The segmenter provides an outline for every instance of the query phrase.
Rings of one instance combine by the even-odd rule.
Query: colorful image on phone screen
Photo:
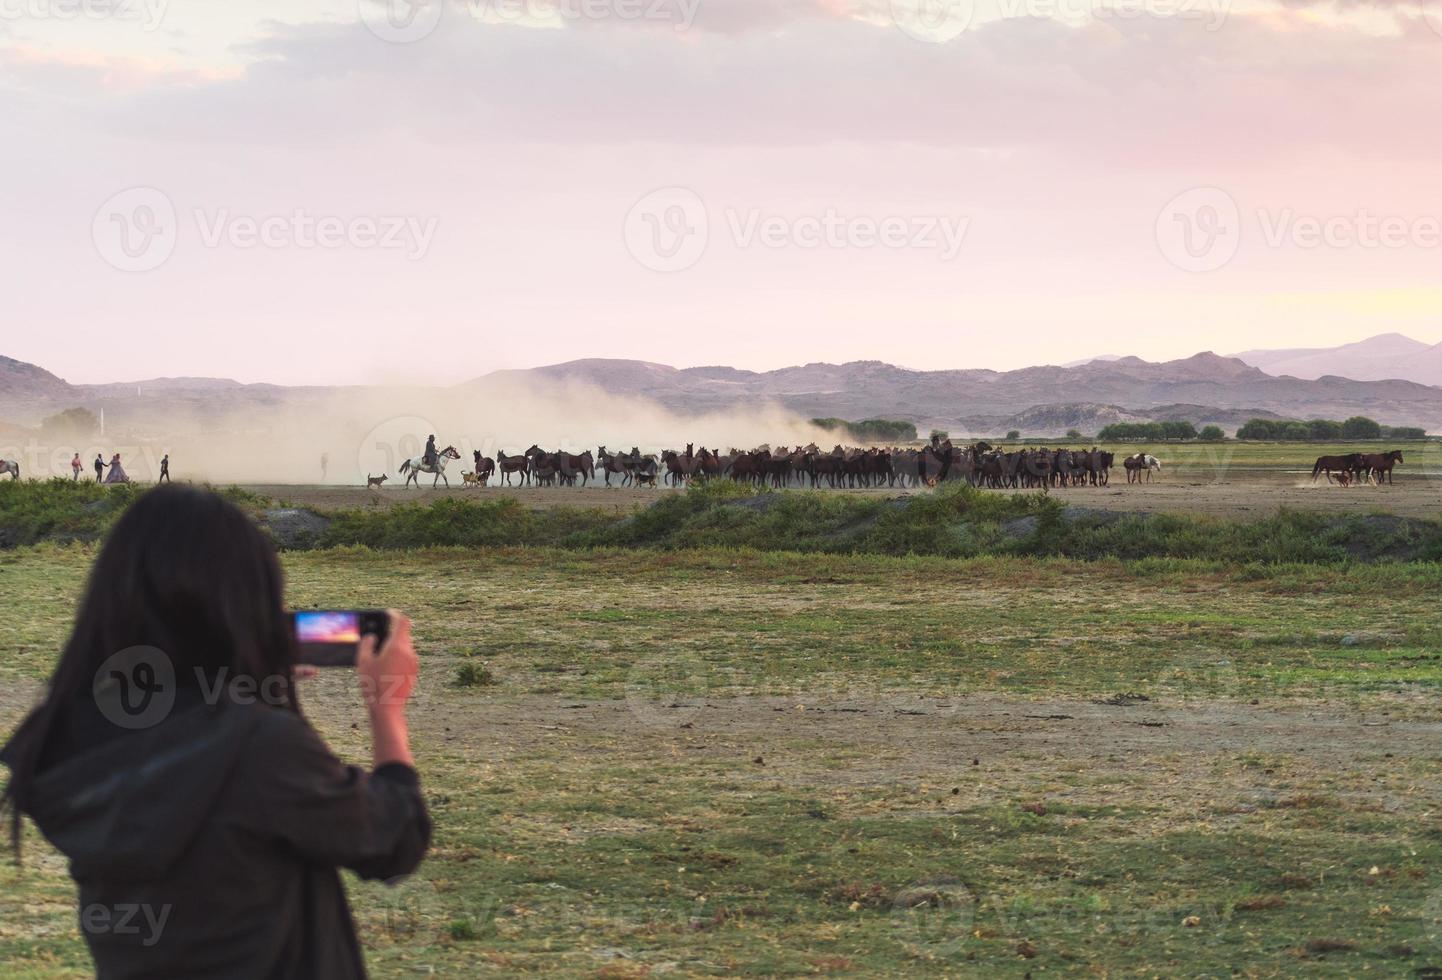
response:
[[[295,613],[295,634],[298,641],[304,644],[358,644],[360,640],[360,618],[358,613],[353,611],[306,611]]]

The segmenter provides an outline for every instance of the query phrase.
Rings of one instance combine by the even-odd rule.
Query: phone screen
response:
[[[358,611],[301,611],[295,613],[295,636],[301,644],[358,644],[361,638],[360,615]]]

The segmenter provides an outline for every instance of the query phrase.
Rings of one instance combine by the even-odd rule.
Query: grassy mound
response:
[[[1442,557],[1442,524],[1385,515],[1339,515],[1285,511],[1266,519],[1242,522],[1186,515],[1109,512],[1069,506],[1051,494],[996,494],[960,484],[929,493],[887,499],[801,491],[772,492],[718,481],[664,498],[649,508],[621,517],[605,510],[562,507],[535,511],[514,497],[474,501],[451,498],[384,509],[338,511],[322,514],[324,529],[291,547],[359,546],[390,550],[432,547],[537,547],[675,550],[709,547],[832,554],[914,555],[959,558],[986,556],[1054,556],[1087,560],[1192,559],[1230,563],[1327,563],[1436,560]],[[141,489],[56,481],[45,483],[0,483],[0,547],[98,538]],[[220,490],[265,524],[271,502],[243,489]]]

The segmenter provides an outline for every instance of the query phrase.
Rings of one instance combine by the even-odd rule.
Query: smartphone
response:
[[[372,635],[377,638],[377,650],[384,641],[389,631],[389,614],[383,610],[303,610],[290,613],[293,632],[298,650],[298,663],[320,667],[351,666],[355,665],[358,646],[363,636]]]

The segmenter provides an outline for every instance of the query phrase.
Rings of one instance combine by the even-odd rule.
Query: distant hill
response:
[[[311,411],[323,403],[341,407],[369,402],[400,406],[415,402],[417,390],[463,399],[493,397],[497,389],[555,390],[559,385],[645,399],[684,417],[776,405],[801,418],[890,419],[912,422],[923,432],[933,428],[992,435],[1016,429],[1027,435],[1056,436],[1073,427],[1090,433],[1111,422],[1177,419],[1234,430],[1250,417],[1341,419],[1361,413],[1388,425],[1412,425],[1442,432],[1442,389],[1406,380],[1355,380],[1330,374],[1314,380],[1273,374],[1243,360],[1204,352],[1185,359],[1156,363],[1129,356],[1069,366],[1038,366],[1003,372],[977,368],[916,371],[877,361],[814,363],[761,372],[718,366],[683,368],[636,360],[587,359],[524,370],[496,372],[452,388],[399,390],[375,387],[292,387],[203,378],[178,378],[75,386],[34,365],[0,357],[0,420],[31,427],[46,415],[75,405],[106,412],[107,422],[149,432],[167,432],[182,424],[197,432],[213,432],[224,418],[232,425],[249,425],[255,416]],[[1387,349],[1405,353],[1413,343],[1395,336],[1375,339],[1365,349],[1380,358]],[[1268,352],[1251,352],[1272,370],[1287,359],[1271,359]]]
[[[1234,357],[1271,375],[1313,380],[1333,376],[1362,381],[1401,379],[1428,385],[1442,385],[1442,344],[1429,345],[1397,333],[1386,333],[1357,342],[1330,348],[1312,348],[1245,351]]]
[[[481,388],[500,377],[540,384],[566,382],[595,386],[611,392],[644,395],[673,410],[694,413],[725,410],[737,405],[773,401],[804,417],[889,418],[915,422],[921,430],[933,427],[991,433],[1017,428],[1027,434],[1048,435],[1107,422],[1159,418],[1163,409],[1192,421],[1234,429],[1252,415],[1294,418],[1341,418],[1364,413],[1386,424],[1442,429],[1442,389],[1405,381],[1359,382],[1337,377],[1318,381],[1273,376],[1241,360],[1204,352],[1185,359],[1156,363],[1133,357],[1092,361],[1075,367],[1039,366],[1003,372],[984,369],[910,370],[877,361],[810,364],[762,372],[713,367],[681,369],[640,361],[586,360],[490,375],[468,384]]]
[[[37,366],[0,355],[0,397],[6,404],[23,404],[27,402],[47,402],[53,399],[68,397],[72,391],[71,386],[61,378]]]

